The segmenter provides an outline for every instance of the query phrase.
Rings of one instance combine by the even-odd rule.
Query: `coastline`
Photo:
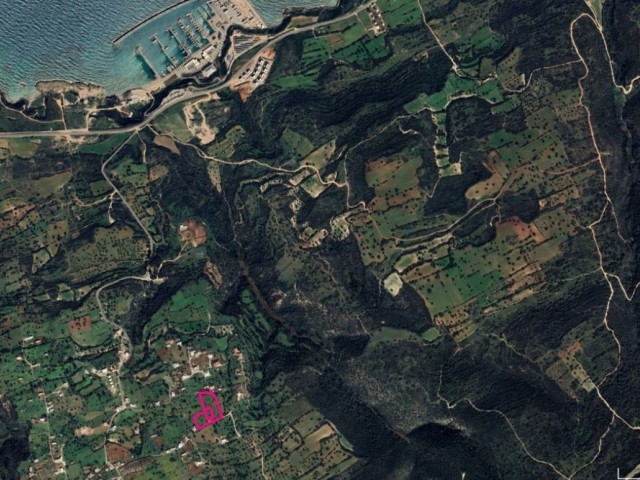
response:
[[[75,92],[81,100],[92,98],[97,99],[104,99],[107,95],[104,87],[89,82],[81,81],[71,81],[60,79],[51,79],[49,80],[38,80],[34,86],[33,93],[28,96],[22,96],[15,100],[11,100],[4,91],[0,91],[0,102],[5,106],[12,109],[20,110],[31,105],[35,102],[45,97],[50,94],[60,94],[68,92]]]
[[[153,14],[142,21],[138,23],[121,34],[114,39],[112,43],[113,47],[119,48],[120,44],[124,40],[133,33],[141,28],[150,22],[159,17],[170,11],[175,9],[194,0],[182,0],[177,3],[169,6]]]
[[[261,25],[261,28],[268,28],[268,25],[264,19],[257,11],[255,7],[250,0],[236,0],[237,4],[239,8],[246,8],[249,12],[251,14],[256,18]]]
[[[341,0],[335,0],[334,5],[330,5],[311,7],[304,7],[300,6],[296,7],[288,7],[282,12],[283,19],[301,15],[306,16],[315,16],[320,14],[328,10],[332,10],[337,9],[341,6]]]
[[[102,87],[91,83],[79,81],[71,82],[63,80],[44,80],[36,82],[35,89],[43,95],[69,92],[73,92],[77,93],[80,99],[97,98],[105,98],[105,89]]]
[[[103,86],[80,80],[72,81],[59,79],[41,80],[36,82],[33,95],[20,97],[15,101],[10,100],[4,91],[0,90],[0,99],[3,105],[9,108],[25,112],[34,103],[46,99],[48,95],[74,92],[78,94],[81,99],[93,99],[110,104],[112,107],[115,103],[126,104],[128,98],[135,97],[139,98],[144,97],[151,100],[151,106],[144,111],[153,110],[172,91],[194,83],[202,85],[198,80],[185,78],[175,84],[163,85],[156,79],[120,92],[107,92]],[[256,28],[233,25],[229,28],[225,42],[230,44],[230,39],[234,32],[238,31],[249,34],[271,34],[284,30],[293,16],[302,14],[317,16],[327,13],[338,15],[344,5],[345,0],[335,0],[335,4],[315,7],[291,7],[284,10],[280,22],[276,25],[268,25],[256,11],[252,3],[248,0],[240,2],[249,7],[263,27]],[[226,65],[222,65],[221,72],[227,73]],[[126,120],[122,119],[126,125]],[[226,52],[227,48],[222,51]]]

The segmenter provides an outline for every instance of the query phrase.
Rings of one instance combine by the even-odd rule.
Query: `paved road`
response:
[[[200,88],[196,87],[188,87],[185,94],[165,102],[139,123],[120,128],[104,130],[73,129],[59,130],[43,130],[8,132],[0,132],[0,139],[7,138],[50,137],[58,136],[71,137],[90,136],[113,135],[133,132],[143,129],[159,115],[168,109],[180,103],[204,97],[228,87],[231,78],[214,86]],[[338,22],[357,14],[366,8],[367,3],[354,10],[333,19],[302,27],[297,27],[278,34],[268,41],[256,55],[245,62],[245,65],[249,63],[265,49],[292,35],[301,33]]]

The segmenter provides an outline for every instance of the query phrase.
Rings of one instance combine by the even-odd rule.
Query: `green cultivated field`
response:
[[[255,90],[211,87],[202,77],[194,87],[213,93],[169,108],[132,133],[92,137],[0,138],[0,448],[0,478],[257,480],[422,478],[607,479],[615,469],[630,477],[637,464],[638,397],[637,268],[637,88],[633,79],[640,66],[633,44],[640,18],[632,3],[526,2],[411,0],[378,0],[322,12],[314,29],[310,18],[297,18],[282,37],[269,33],[269,49],[259,42],[233,65],[240,72],[254,54],[274,57],[264,84]],[[59,97],[52,95],[17,112],[0,105],[0,131],[60,128]],[[118,128],[111,100],[82,101],[67,93],[62,113],[71,128],[83,128],[89,110],[92,128]],[[224,419],[198,432],[192,423],[201,390],[213,390],[223,405]],[[203,140],[202,126],[216,133]]]

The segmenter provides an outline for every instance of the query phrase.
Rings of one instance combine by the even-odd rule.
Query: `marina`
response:
[[[192,74],[199,71],[205,71],[205,77],[215,71],[214,63],[220,54],[226,33],[231,25],[242,25],[252,29],[266,26],[248,2],[235,0],[186,0],[174,6],[167,8],[134,26],[113,41],[114,47],[125,50],[131,48],[145,69],[156,79],[162,79],[170,75]]]
[[[22,0],[15,2],[3,2],[3,14],[0,18],[0,69],[4,70],[0,82],[0,89],[9,101],[16,102],[21,98],[34,99],[39,95],[36,83],[49,80],[63,80],[69,82],[84,82],[103,87],[107,95],[120,95],[127,91],[144,86],[156,80],[162,83],[167,75],[172,75],[193,58],[203,71],[211,73],[212,69],[208,65],[219,55],[230,24],[244,25],[248,28],[258,28],[265,23],[271,26],[279,22],[285,8],[302,5],[309,6],[335,4],[335,0],[258,0],[234,2],[241,9],[234,9],[229,1],[212,2],[205,0],[147,0],[140,2],[121,0],[95,0],[91,2],[72,0],[38,3]],[[193,44],[177,22],[180,18],[202,45]],[[170,27],[186,48],[187,55],[167,31]],[[22,48],[16,48],[15,41],[20,38]]]
[[[183,0],[178,3],[170,6],[158,12],[150,17],[139,23],[114,39],[113,44],[116,48],[119,48],[124,40],[134,33],[140,29],[147,23],[151,22],[155,19],[185,4],[194,1],[192,0]]]

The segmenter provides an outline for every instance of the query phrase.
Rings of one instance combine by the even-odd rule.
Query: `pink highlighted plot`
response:
[[[215,393],[210,390],[203,390],[198,392],[198,400],[202,409],[201,411],[193,415],[192,417],[196,430],[199,431],[218,422],[224,418],[224,413],[220,402]]]

